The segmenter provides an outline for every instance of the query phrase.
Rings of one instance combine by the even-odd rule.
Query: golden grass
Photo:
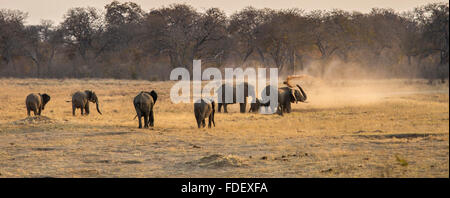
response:
[[[300,82],[308,95],[308,103],[293,104],[293,112],[282,117],[277,115],[245,114],[238,113],[238,105],[229,105],[230,114],[216,113],[216,127],[211,129],[197,129],[192,104],[171,104],[168,91],[174,82],[152,82],[146,81],[89,79],[71,80],[13,79],[0,79],[0,147],[0,177],[297,177],[449,177],[449,103],[448,84],[429,85],[423,80],[408,80],[320,81]],[[156,90],[159,95],[155,108],[155,127],[150,129],[138,129],[132,99],[142,90]],[[70,100],[73,91],[91,89],[97,93],[103,115],[99,115],[91,104],[91,115],[81,116],[79,110],[72,117]],[[45,117],[35,120],[26,117],[25,96],[33,92],[48,93],[52,98],[41,115]]]

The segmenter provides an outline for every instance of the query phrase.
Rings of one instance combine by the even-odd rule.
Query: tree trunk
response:
[[[40,73],[41,67],[40,65],[37,61],[36,63],[37,73],[36,77],[39,78],[40,76],[40,75],[41,71]]]

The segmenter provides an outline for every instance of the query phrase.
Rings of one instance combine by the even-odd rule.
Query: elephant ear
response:
[[[95,102],[98,102],[98,98],[95,93],[96,92],[92,92],[92,95],[91,96],[94,101],[95,99]]]
[[[150,94],[152,97],[155,104],[157,100],[157,94],[153,89],[150,93]]]
[[[48,103],[51,98],[48,94],[45,93],[41,95],[43,102],[44,105]]]
[[[85,90],[85,92],[87,96],[88,99],[90,100],[92,97],[93,92],[89,90]]]
[[[290,94],[290,102],[293,103],[293,102],[297,102],[295,95],[295,90],[291,88],[289,88]]]
[[[298,101],[303,102],[305,102],[307,98],[307,96],[303,89],[302,88],[302,87],[297,84],[296,86],[300,89],[299,90],[298,94],[299,98]]]

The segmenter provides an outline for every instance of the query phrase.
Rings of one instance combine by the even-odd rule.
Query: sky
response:
[[[237,11],[248,6],[252,6],[256,8],[270,8],[275,9],[298,8],[308,11],[319,9],[324,10],[340,9],[348,11],[357,11],[365,13],[370,12],[371,8],[377,7],[380,8],[391,8],[399,12],[411,10],[415,7],[434,2],[445,2],[442,0],[124,0],[119,0],[119,2],[124,2],[131,1],[138,4],[146,11],[156,8],[167,6],[174,3],[186,3],[192,6],[201,12],[212,7],[217,7],[225,11],[226,15],[230,15]],[[78,7],[84,7],[91,6],[103,10],[105,5],[114,0],[0,0],[0,9],[16,9],[29,13],[25,24],[39,24],[41,19],[52,20],[55,24],[59,24],[63,20],[63,16],[69,8]]]

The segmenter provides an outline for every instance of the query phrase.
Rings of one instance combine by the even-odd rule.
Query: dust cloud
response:
[[[299,84],[304,90],[308,97],[307,102],[309,107],[324,108],[348,106],[361,105],[379,102],[390,98],[404,95],[438,93],[448,93],[448,81],[435,83],[422,79],[398,78],[389,78],[389,75],[382,71],[373,71],[357,64],[344,64],[338,61],[333,61],[326,65],[322,65],[312,64],[299,73],[301,75],[294,75],[289,77],[289,84],[294,85]],[[281,82],[286,81],[288,75],[280,78]]]

